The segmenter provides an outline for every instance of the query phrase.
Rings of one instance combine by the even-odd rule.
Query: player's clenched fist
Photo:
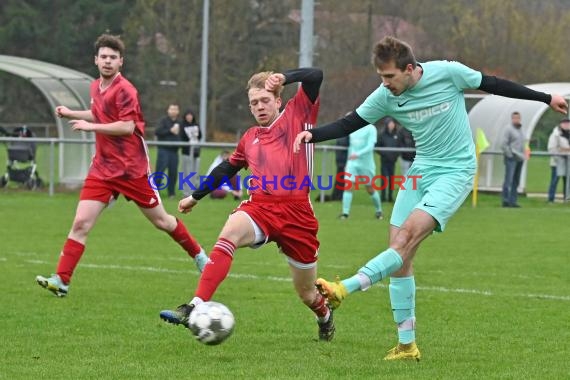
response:
[[[191,196],[185,198],[180,201],[178,207],[178,211],[182,213],[189,213],[192,209],[198,202],[198,201]]]
[[[68,108],[64,106],[57,106],[55,109],[55,110],[57,117],[61,118],[65,117],[69,117],[71,111]]]

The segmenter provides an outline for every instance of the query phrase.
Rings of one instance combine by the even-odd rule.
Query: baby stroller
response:
[[[17,182],[25,185],[28,189],[33,190],[42,186],[43,182],[39,176],[37,170],[37,166],[35,162],[36,148],[35,143],[26,141],[26,138],[34,137],[34,133],[25,126],[14,129],[12,134],[7,135],[14,137],[20,137],[22,141],[12,141],[7,143],[7,171],[0,179],[0,188],[4,187],[11,181]]]

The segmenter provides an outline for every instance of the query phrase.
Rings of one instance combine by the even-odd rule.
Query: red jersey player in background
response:
[[[318,224],[309,200],[309,186],[300,186],[304,179],[311,178],[313,150],[307,143],[307,150],[301,155],[294,154],[292,144],[297,133],[315,126],[319,107],[319,91],[322,80],[322,71],[314,68],[304,68],[281,73],[263,72],[252,75],[247,86],[250,110],[258,124],[246,131],[230,158],[216,167],[210,175],[213,180],[211,186],[205,186],[179,202],[179,211],[186,213],[191,211],[201,198],[236,174],[242,168],[249,168],[252,174],[249,186],[250,199],[242,202],[229,217],[220,234],[202,274],[193,298],[175,310],[162,310],[160,318],[170,323],[188,325],[189,315],[197,304],[210,300],[217,288],[228,274],[236,248],[247,246],[254,248],[274,240],[287,258],[296,292],[303,303],[315,313],[319,327],[319,339],[326,341],[332,340],[335,330],[332,312],[323,298],[315,288],[319,242],[317,238]],[[280,96],[284,85],[301,81],[301,87],[280,114],[282,100]]]
[[[146,144],[143,138],[145,125],[138,98],[137,89],[119,73],[123,63],[124,43],[117,37],[103,33],[95,42],[95,61],[101,77],[94,81],[90,86],[91,110],[71,110],[64,106],[55,107],[57,116],[72,119],[70,123],[73,130],[80,131],[94,132],[96,139],[96,152],[80,194],[80,198],[71,230],[61,252],[56,271],[51,277],[36,276],[37,283],[60,297],[67,296],[72,275],[85,249],[86,240],[98,217],[110,202],[122,194],[129,200],[133,200],[147,219],[151,221],[155,227],[168,233],[195,261],[200,272],[207,261],[205,253],[180,220],[166,212],[157,191],[151,187],[148,176],[150,171]]]

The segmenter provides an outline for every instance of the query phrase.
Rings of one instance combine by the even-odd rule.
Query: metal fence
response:
[[[55,178],[56,174],[56,147],[61,144],[88,144],[92,145],[96,141],[88,141],[81,139],[39,138],[25,138],[26,142],[34,143],[48,146],[48,176],[46,181],[48,188],[48,195],[53,196],[55,192],[55,185],[60,181]],[[316,144],[315,149],[321,152],[320,163],[320,174],[314,173],[320,175],[324,178],[331,173],[336,174],[336,167],[330,163],[334,158],[334,152],[338,150],[345,150],[348,148],[341,146]],[[198,143],[194,146],[202,148],[233,149],[236,147],[237,143]],[[177,143],[153,141],[153,140],[145,141],[149,147],[168,146],[176,145],[182,147],[188,144],[183,142]],[[413,152],[415,149],[403,148],[375,148],[376,152],[386,151],[409,152]],[[7,144],[13,142],[21,142],[23,138],[13,137],[0,137],[0,144]],[[488,179],[479,177],[479,188],[493,191],[497,191],[501,189],[487,187]],[[486,151],[482,153],[481,162],[487,157],[502,155],[502,151]],[[570,154],[560,154],[556,156],[565,156],[567,169],[566,178],[570,179]],[[555,155],[545,152],[532,152],[532,156],[545,156],[550,157]],[[570,180],[566,180],[566,194],[570,194]],[[320,190],[320,200],[324,201],[325,190]],[[193,156],[194,145],[190,147],[190,156]]]

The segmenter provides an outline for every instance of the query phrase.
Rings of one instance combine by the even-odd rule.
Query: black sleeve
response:
[[[483,75],[481,83],[478,89],[493,94],[513,98],[538,101],[548,104],[550,104],[552,98],[551,95],[533,90],[527,87],[511,81],[493,76],[489,76]]]
[[[221,183],[227,182],[238,173],[241,168],[231,165],[228,161],[224,161],[213,169],[209,175],[206,181],[204,181],[199,189],[193,192],[192,197],[198,201],[215,189],[219,187]]]
[[[310,143],[315,143],[335,139],[340,137],[347,136],[351,133],[369,124],[367,121],[363,119],[354,111],[348,115],[336,121],[308,131],[313,135]]]
[[[318,97],[321,84],[323,80],[323,73],[321,69],[315,68],[298,68],[300,69],[289,70],[283,73],[285,77],[285,85],[296,82],[301,82],[304,91],[312,103],[316,101]]]

